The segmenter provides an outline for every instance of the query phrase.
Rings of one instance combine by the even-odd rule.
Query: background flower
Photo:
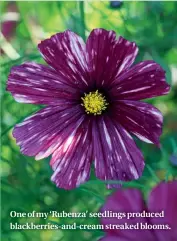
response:
[[[1,31],[4,36],[7,40],[9,40],[14,36],[16,27],[17,27],[17,24],[19,20],[19,16],[17,7],[15,3],[11,2],[9,3],[8,3],[6,12],[3,16],[2,22],[2,26]]]
[[[19,22],[20,18],[18,11],[17,6],[15,2],[8,2],[4,13],[2,14],[1,21],[2,21],[1,26],[1,33],[0,37],[1,43],[0,53],[1,55],[5,54],[9,57],[13,57],[15,56],[19,57],[18,53],[16,53],[15,49],[12,47],[10,43],[13,38],[15,34],[16,28]]]
[[[123,218],[124,219],[110,218],[102,218],[102,222],[104,225],[109,224],[125,224],[125,221],[129,225],[136,225],[137,223],[145,225],[147,222],[147,225],[169,225],[169,229],[155,229],[151,230],[146,229],[120,230],[105,230],[108,234],[101,241],[115,241],[113,240],[122,241],[138,241],[142,240],[161,241],[172,241],[176,240],[177,234],[177,212],[176,208],[177,192],[177,181],[172,181],[167,183],[164,182],[159,184],[154,188],[152,190],[150,194],[146,205],[140,191],[136,189],[119,190],[110,196],[103,207],[102,212],[107,210],[119,213],[124,213],[132,212],[130,213],[142,212],[144,211],[153,213],[157,212],[159,213],[164,211],[164,217],[145,218],[135,217],[129,219]]]

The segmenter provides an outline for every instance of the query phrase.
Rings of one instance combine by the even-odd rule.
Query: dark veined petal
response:
[[[85,49],[85,44],[81,37],[74,33],[69,30],[66,31],[62,33],[58,33],[54,35],[50,38],[42,41],[38,46],[39,50],[41,53],[46,62],[50,65],[62,76],[66,78],[69,83],[74,84],[79,87],[82,88],[86,87],[88,84],[89,77],[87,73],[87,69]]]
[[[152,218],[151,221],[152,224],[161,225],[168,225],[172,229],[160,230],[155,230],[156,235],[158,241],[175,241],[177,237],[177,181],[175,180],[176,181],[171,181],[166,183],[164,182],[159,184],[158,186],[153,189],[151,193],[149,198],[148,207],[150,212],[159,212],[164,211],[164,217],[160,218]]]
[[[37,112],[33,115],[27,118],[21,123],[16,125],[13,131],[13,135],[16,140],[17,144],[20,145],[22,153],[28,156],[35,156],[36,160],[38,160],[46,157],[53,153],[57,148],[59,148],[68,137],[75,128],[76,130],[82,122],[84,117],[82,115],[80,107],[76,106],[73,107],[69,106],[65,106],[65,108],[62,106],[49,106]]]
[[[156,144],[158,147],[160,144],[159,140],[161,133],[162,135],[162,129],[163,117],[160,111],[152,105],[138,101],[133,101],[126,100],[122,101],[117,101],[113,109],[114,109],[114,113],[113,114],[118,122],[129,132],[133,133],[135,135],[140,139],[146,142]]]
[[[71,103],[74,101],[76,101],[79,95],[79,90],[75,87],[73,87],[66,83],[63,77],[58,74],[55,70],[44,65],[34,63],[25,63],[19,66],[16,66],[11,69],[11,72],[8,78],[7,86],[7,90],[11,92],[16,101],[25,103],[42,104],[64,104]]]
[[[135,43],[128,41],[121,37],[117,41],[116,37],[116,33],[113,31],[109,31],[102,29],[94,29],[90,34],[86,43],[87,59],[88,64],[90,73],[93,81],[96,81],[96,87],[106,86],[110,84],[113,79],[132,65],[138,52],[138,49]]]
[[[129,216],[133,213],[138,213],[143,211],[143,210],[147,211],[142,195],[140,191],[135,189],[118,189],[117,191],[108,197],[104,205],[101,209],[101,212],[104,214],[107,210],[108,212],[112,211],[113,213],[117,213],[118,217],[108,217],[108,214],[106,214],[107,217],[102,218],[101,221],[102,224],[105,225],[105,232],[107,232],[108,236],[108,237],[112,235],[117,237],[117,240],[121,240],[130,241],[157,241],[155,237],[151,231],[143,229],[137,228],[139,229],[110,229],[108,225],[112,224],[113,225],[123,225],[126,223],[129,225],[137,225],[137,223],[148,223],[148,219],[141,217],[132,217],[132,216],[128,218],[128,214],[129,212]],[[122,214],[123,212],[125,216],[121,218]],[[106,227],[107,224],[107,229]]]
[[[158,96],[165,95],[169,93],[170,87],[167,83],[165,77],[165,72],[161,67],[161,66],[153,61],[149,60],[137,64],[130,69],[126,71],[120,76],[116,79],[112,85],[112,89],[110,91],[111,96],[114,98],[122,100],[122,99],[135,100],[139,100],[153,97]]]
[[[95,164],[96,176],[103,180],[116,180],[129,181],[134,179],[138,179],[141,175],[144,167],[144,162],[142,154],[136,145],[132,138],[125,129],[121,127],[118,123],[114,122],[108,117],[100,117],[93,121],[92,133],[93,143],[93,159]],[[111,185],[108,186],[111,187]]]
[[[78,186],[88,180],[90,176],[90,167],[92,160],[92,154],[91,131],[91,124],[89,120],[88,121],[84,121],[78,129],[75,128],[65,140],[60,148],[57,149],[52,156],[51,163],[50,163],[54,171],[51,179],[58,187],[66,189],[72,189]]]

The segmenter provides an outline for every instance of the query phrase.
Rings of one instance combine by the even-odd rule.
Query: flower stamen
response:
[[[108,104],[106,101],[105,96],[104,98],[103,94],[99,93],[97,89],[95,92],[91,92],[87,94],[85,94],[85,96],[81,98],[83,102],[81,105],[85,107],[85,110],[87,114],[100,115],[107,108]]]

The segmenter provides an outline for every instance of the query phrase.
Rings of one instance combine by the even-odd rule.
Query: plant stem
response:
[[[79,1],[79,9],[80,13],[81,25],[81,34],[85,42],[86,39],[85,30],[86,29],[85,20],[84,5],[84,1]]]

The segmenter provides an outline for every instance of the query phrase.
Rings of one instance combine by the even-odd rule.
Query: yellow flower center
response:
[[[108,105],[104,96],[96,90],[95,92],[91,92],[87,94],[85,94],[85,96],[81,98],[83,102],[81,105],[85,107],[85,110],[87,114],[99,115],[103,112],[102,111],[106,110],[106,109]]]

